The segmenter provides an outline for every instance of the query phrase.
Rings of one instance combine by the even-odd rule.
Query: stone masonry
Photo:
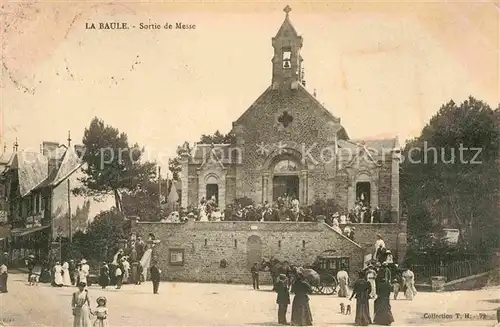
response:
[[[283,23],[272,41],[274,52],[271,84],[233,124],[231,133],[234,137],[233,144],[197,144],[183,162],[182,173],[182,192],[181,203],[183,207],[198,206],[201,199],[215,194],[219,205],[222,209],[236,199],[246,197],[253,199],[256,203],[271,202],[283,194],[276,177],[291,177],[298,181],[293,188],[297,190],[295,195],[301,204],[306,206],[318,199],[335,199],[344,210],[352,210],[359,194],[358,189],[359,183],[370,184],[367,193],[371,207],[379,207],[391,212],[391,222],[399,222],[399,146],[397,138],[378,140],[350,140],[340,118],[336,117],[306,89],[302,73],[302,57],[300,53],[304,39],[298,35],[287,14]],[[276,167],[285,159],[295,163],[294,170],[276,172]]]
[[[360,224],[357,228],[359,244],[351,241],[333,230],[323,222],[241,222],[200,222],[190,221],[184,224],[148,222],[133,223],[133,231],[145,238],[152,232],[160,242],[155,249],[155,255],[162,270],[162,278],[166,280],[235,283],[248,283],[252,280],[249,271],[252,263],[273,257],[283,261],[286,260],[295,265],[309,265],[325,250],[336,250],[335,256],[349,258],[349,269],[351,274],[362,267],[364,255],[373,250],[374,236],[379,232],[384,238],[389,248],[397,252],[399,231],[393,224]],[[182,264],[171,262],[172,252],[183,253]],[[220,264],[223,259],[227,261],[227,267],[222,268]],[[263,278],[269,277],[264,273]]]

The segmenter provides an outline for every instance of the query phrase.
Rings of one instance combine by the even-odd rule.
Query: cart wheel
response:
[[[312,289],[314,294],[322,294],[321,287],[321,285],[318,286],[312,285],[311,286]]]
[[[320,288],[321,294],[326,295],[331,295],[335,293],[335,285],[333,284],[324,284],[320,286]]]
[[[321,294],[327,295],[331,295],[335,293],[336,288],[337,284],[335,278],[331,275],[327,274],[321,276],[320,288]]]

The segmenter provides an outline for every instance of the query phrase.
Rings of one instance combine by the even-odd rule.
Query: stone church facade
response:
[[[271,84],[258,98],[233,124],[231,133],[234,137],[233,144],[198,144],[183,162],[181,175],[182,181],[181,203],[183,207],[196,206],[202,198],[214,196],[221,208],[239,198],[249,197],[257,203],[272,202],[285,194],[298,198],[301,205],[309,205],[318,199],[333,199],[346,210],[352,209],[357,199],[362,198],[372,207],[378,207],[391,212],[391,222],[399,222],[399,177],[400,147],[397,138],[378,140],[350,140],[340,120],[322,105],[306,88],[302,65],[303,59],[300,52],[303,45],[303,39],[294,28],[289,17],[289,8],[287,6],[285,19],[272,41],[273,52]]]

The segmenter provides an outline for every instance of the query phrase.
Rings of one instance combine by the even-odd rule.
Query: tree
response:
[[[127,221],[124,214],[114,209],[102,211],[94,218],[85,231],[77,231],[73,236],[73,241],[71,244],[67,242],[63,248],[64,252],[63,257],[68,258],[86,258],[92,264],[100,263],[105,261],[108,262],[112,259],[114,254],[120,249],[121,241],[126,239],[127,235]]]
[[[161,209],[159,201],[160,198],[158,185],[158,181],[148,182],[132,192],[125,192],[122,197],[123,211],[127,216],[138,216],[143,221],[159,221],[163,217],[164,211]],[[167,180],[162,180],[162,195],[167,196],[169,191],[166,188],[168,184]]]
[[[116,208],[121,212],[121,192],[126,191],[132,192],[151,181],[156,177],[156,167],[155,163],[149,162],[141,162],[144,149],[135,144],[131,148],[126,134],[111,126],[107,125],[96,117],[91,122],[89,127],[85,129],[83,140],[83,144],[85,148],[83,155],[83,160],[85,164],[82,169],[86,176],[80,179],[84,187],[74,189],[73,193],[82,195],[91,196],[98,200],[104,196],[110,194],[114,195]]]
[[[184,159],[183,155],[191,155],[192,149],[187,141],[181,146],[177,146],[176,157],[172,159],[169,159],[169,168],[172,173],[174,180],[179,180],[179,174],[182,168],[182,163]],[[200,137],[200,141],[197,143],[206,144],[235,144],[235,139],[234,135],[230,133],[226,134],[222,134],[218,130],[212,135],[208,135],[204,134]]]
[[[444,105],[423,129],[421,135],[407,143],[403,152],[404,161],[401,166],[401,192],[404,206],[408,212],[410,237],[414,239],[430,238],[443,224],[460,229],[460,245],[482,251],[498,247],[498,238],[496,232],[500,226],[498,218],[498,209],[500,185],[499,144],[500,144],[499,111],[494,111],[486,104],[471,97],[459,105],[451,101]]]
[[[188,142],[184,142],[182,146],[178,146],[176,151],[176,155],[173,159],[169,159],[169,169],[172,173],[172,177],[175,181],[179,180],[179,173],[181,172],[182,168],[182,164],[184,160],[186,160],[184,156],[190,156],[192,150]]]

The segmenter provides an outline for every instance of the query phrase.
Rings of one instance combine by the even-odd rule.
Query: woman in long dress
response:
[[[348,290],[349,278],[348,274],[345,270],[345,267],[342,267],[337,274],[337,278],[339,285],[338,297],[347,297],[348,295]]]
[[[62,266],[62,270],[63,284],[65,286],[72,286],[70,273],[69,269],[69,265],[68,262],[64,262]]]
[[[376,283],[375,283],[377,275],[372,265],[370,265],[366,271],[366,278],[368,282],[369,282],[371,287],[370,298],[375,298],[376,296]]]
[[[101,269],[100,268],[99,285],[103,288],[101,289],[105,289],[110,283],[110,271],[108,266],[106,262],[103,262]]]
[[[72,300],[72,307],[74,319],[73,327],[91,327],[90,313],[90,301],[88,293],[86,289],[86,283],[80,282],[78,285],[78,292],[73,293]]]
[[[87,279],[88,274],[89,276],[89,272],[90,268],[85,259],[82,259],[81,261],[81,265],[78,273],[79,281],[85,283],[86,285],[88,284]]]
[[[302,268],[297,268],[297,278],[291,288],[291,292],[295,294],[292,304],[291,324],[297,326],[312,326],[312,315],[309,304],[309,298],[308,294],[312,293],[312,289],[311,287],[304,277],[303,270]]]
[[[377,282],[376,288],[377,298],[374,302],[374,324],[381,325],[390,325],[394,320],[391,309],[390,300],[391,286],[387,280],[382,276]]]
[[[57,261],[53,269],[54,275],[53,286],[60,287],[61,287],[64,285],[63,276],[62,277],[63,271],[62,266],[61,266],[59,261]]]
[[[402,275],[404,285],[405,289],[405,296],[407,300],[413,300],[413,299],[417,292],[415,287],[414,274],[410,269],[406,268]]]
[[[369,295],[371,291],[371,286],[369,282],[365,278],[365,273],[361,271],[358,274],[358,278],[354,284],[353,291],[349,300],[352,300],[353,297],[356,297],[356,308],[355,325],[360,326],[366,326],[372,323],[369,310]]]

